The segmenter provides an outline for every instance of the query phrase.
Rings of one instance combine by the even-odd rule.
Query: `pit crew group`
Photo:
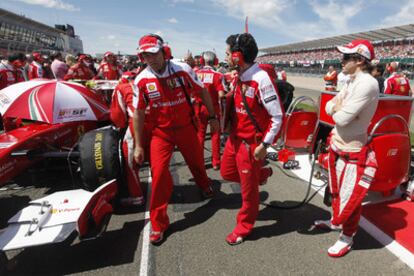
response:
[[[189,56],[186,63],[173,60],[171,50],[159,35],[148,34],[139,39],[138,56],[145,65],[139,70],[123,73],[112,53],[107,52],[97,74],[93,74],[90,65],[90,58],[86,55],[80,55],[76,64],[72,65],[66,72],[53,70],[55,61],[51,65],[53,76],[58,79],[122,79],[112,95],[111,110],[111,119],[118,128],[127,128],[122,147],[125,158],[127,183],[130,196],[124,199],[125,204],[139,205],[144,203],[143,194],[139,180],[138,167],[146,160],[150,162],[152,179],[149,207],[152,229],[149,237],[152,244],[162,244],[170,223],[167,210],[173,187],[173,182],[169,169],[170,160],[175,148],[180,151],[191,172],[203,198],[214,198],[215,192],[205,168],[203,152],[206,129],[210,126],[212,149],[212,168],[219,171],[224,180],[240,183],[242,202],[233,230],[227,235],[226,242],[231,245],[239,244],[252,232],[259,210],[259,185],[265,183],[272,174],[271,168],[265,167],[263,163],[268,147],[278,139],[283,123],[284,111],[275,82],[277,78],[273,68],[255,63],[258,51],[254,37],[248,33],[231,35],[227,38],[226,61],[233,71],[225,76],[217,70],[218,61],[214,52],[206,51],[200,57],[200,66]],[[333,214],[331,219],[314,221],[316,227],[341,232],[338,241],[327,250],[331,257],[341,257],[351,250],[361,213],[361,201],[374,177],[376,169],[375,154],[366,146],[367,128],[377,106],[379,90],[377,81],[367,72],[370,62],[375,56],[372,44],[364,39],[337,48],[342,54],[343,73],[350,76],[341,91],[327,105],[327,112],[332,115],[336,125],[332,132],[330,149],[329,184],[333,199]],[[25,57],[17,54],[10,57],[0,65],[0,78],[9,83],[23,79],[16,69],[24,67]],[[34,54],[28,75],[38,77],[45,72],[35,63],[42,63]],[[220,157],[220,131],[228,132],[228,138]],[[60,57],[55,57],[57,67],[64,67]],[[225,108],[220,104],[225,101]]]

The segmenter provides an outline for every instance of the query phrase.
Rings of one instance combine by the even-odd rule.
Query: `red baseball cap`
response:
[[[342,46],[337,46],[337,50],[342,53],[345,54],[358,54],[366,58],[371,61],[375,58],[375,55],[374,48],[370,41],[366,40],[355,40],[350,43]]]
[[[109,51],[105,53],[104,55],[105,56],[103,57],[114,56],[114,53],[113,53]]]
[[[88,58],[86,55],[82,54],[81,54],[78,59],[78,61],[87,60]]]
[[[33,52],[32,55],[35,60],[39,60],[41,58],[41,54],[37,52]]]
[[[140,54],[144,52],[155,53],[156,53],[162,48],[163,44],[161,40],[154,36],[148,35],[144,35],[139,41],[138,53]]]

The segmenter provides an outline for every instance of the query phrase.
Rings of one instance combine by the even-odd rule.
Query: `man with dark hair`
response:
[[[349,75],[350,79],[336,96],[326,104],[326,111],[332,118],[335,123],[331,138],[328,158],[329,162],[329,189],[332,196],[332,216],[330,220],[318,220],[314,222],[316,227],[331,230],[341,231],[338,241],[328,249],[328,255],[332,257],[342,257],[351,250],[353,243],[353,237],[357,231],[362,209],[362,201],[370,186],[375,176],[377,165],[374,151],[367,145],[367,130],[378,104],[379,90],[377,81],[369,74],[370,62],[375,57],[374,48],[368,40],[356,40],[344,46],[338,46],[337,50],[343,54],[342,63],[344,74]]]
[[[202,66],[200,60],[201,62],[201,55],[198,55],[194,56],[194,65],[193,70],[195,71],[199,70]]]
[[[271,168],[263,168],[263,160],[267,152],[267,148],[275,141],[280,132],[283,118],[283,113],[276,87],[266,71],[262,70],[254,61],[259,51],[255,40],[251,34],[246,33],[229,36],[226,41],[227,45],[226,55],[228,64],[237,71],[231,86],[232,90],[226,100],[226,113],[231,119],[226,127],[230,134],[225,146],[222,158],[221,173],[224,180],[240,183],[242,200],[242,205],[237,217],[237,223],[234,229],[226,238],[227,244],[234,245],[241,243],[245,237],[251,233],[258,214],[259,206],[259,184],[267,179],[272,173]]]
[[[384,75],[385,67],[386,66],[379,64],[375,64],[377,65],[373,65],[371,70],[371,74],[377,81],[379,86],[379,90],[380,94],[383,94],[384,92],[384,82],[385,80],[383,76]]]
[[[148,65],[136,78],[134,83],[137,95],[134,100],[134,110],[133,124],[135,136],[135,143],[134,158],[138,164],[142,164],[145,156],[144,145],[144,138],[143,133],[145,117],[145,109],[150,105],[150,115],[154,126],[150,146],[151,168],[152,178],[150,206],[150,217],[152,228],[150,236],[150,243],[157,244],[163,241],[164,233],[169,228],[169,218],[167,212],[168,205],[173,189],[173,180],[169,170],[170,159],[176,146],[183,156],[193,176],[196,183],[202,191],[202,196],[206,198],[214,195],[210,180],[207,176],[202,151],[192,119],[193,114],[190,100],[191,94],[198,94],[201,98],[209,113],[208,119],[213,133],[218,130],[218,120],[208,91],[204,88],[203,83],[198,80],[193,70],[186,64],[171,60],[171,51],[159,35],[151,34],[142,37],[139,41],[139,58]]]
[[[2,60],[0,63],[0,90],[8,86],[16,83],[25,81],[23,74],[22,69],[26,62],[26,58],[24,54],[20,53],[16,53],[8,56],[8,60]]]

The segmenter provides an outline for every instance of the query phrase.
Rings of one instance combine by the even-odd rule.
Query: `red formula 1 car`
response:
[[[9,226],[0,232],[0,273],[1,275],[2,260],[7,259],[3,251],[63,241],[75,230],[81,238],[97,237],[105,229],[113,210],[111,203],[118,192],[118,177],[120,173],[119,136],[109,124],[109,108],[102,96],[77,83],[52,80],[35,80],[27,82],[15,84],[0,91],[0,111],[4,128],[0,135],[0,187],[15,177],[46,158],[68,158],[72,157],[78,161],[82,178],[90,181],[82,184],[84,189],[57,192],[42,198],[31,201],[29,205],[9,220]],[[83,153],[78,149],[84,149]]]
[[[81,136],[86,132],[109,123],[109,108],[100,96],[80,84],[53,80],[36,80],[12,85],[0,91],[0,111],[2,115],[4,130],[0,135],[0,187],[46,157],[68,157]]]

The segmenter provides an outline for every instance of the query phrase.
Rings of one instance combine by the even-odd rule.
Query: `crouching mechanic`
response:
[[[136,74],[129,72],[125,72],[113,92],[110,110],[110,116],[111,120],[116,127],[126,130],[123,138],[122,147],[122,151],[124,159],[124,169],[129,196],[121,199],[121,204],[128,206],[141,205],[144,203],[144,199],[139,176],[137,163],[135,162],[133,157],[134,149],[134,136],[132,118],[133,120],[133,110],[134,112],[133,103],[134,93],[133,80]],[[150,133],[150,128],[147,123],[145,127],[146,133]]]
[[[344,74],[348,75],[350,79],[336,96],[326,104],[326,112],[331,115],[335,122],[335,126],[331,134],[329,154],[329,187],[332,198],[332,207],[333,211],[331,220],[318,220],[314,223],[316,227],[331,230],[341,231],[338,241],[328,249],[328,255],[332,257],[341,257],[350,251],[353,243],[353,237],[357,231],[362,209],[362,201],[368,190],[375,176],[377,165],[374,153],[367,144],[367,129],[376,110],[378,102],[379,88],[377,81],[368,73],[370,62],[374,57],[374,48],[368,40],[356,40],[344,46],[338,46],[337,50],[343,54],[342,63]]]
[[[251,233],[259,211],[259,184],[270,176],[272,172],[270,168],[263,168],[263,160],[267,152],[267,148],[273,143],[280,132],[283,118],[283,113],[277,90],[267,72],[261,69],[254,61],[258,52],[257,44],[251,34],[246,33],[237,35],[232,35],[227,38],[227,62],[239,72],[235,78],[231,96],[227,96],[226,103],[231,106],[225,109],[231,114],[230,135],[226,143],[222,157],[221,172],[223,179],[241,184],[242,205],[237,216],[236,226],[226,239],[228,244],[233,245],[241,243],[245,237]]]
[[[197,138],[197,133],[192,121],[193,112],[190,98],[193,93],[199,94],[208,110],[211,129],[214,133],[218,128],[218,123],[212,102],[207,90],[203,88],[203,84],[199,82],[193,70],[186,64],[173,61],[168,47],[158,35],[152,34],[141,37],[139,43],[139,57],[149,66],[137,76],[134,83],[137,89],[138,96],[134,104],[135,110],[134,114],[135,148],[134,157],[139,165],[141,164],[146,154],[143,147],[143,130],[146,106],[150,105],[150,112],[154,125],[150,147],[152,180],[150,206],[150,217],[152,228],[150,235],[150,241],[154,244],[162,242],[164,233],[169,225],[169,218],[167,214],[168,203],[172,194],[173,182],[169,169],[169,164],[175,145],[179,149],[204,197],[212,197],[214,193],[205,169],[203,157],[202,148]]]
[[[199,80],[202,81],[205,87],[210,94],[216,114],[220,117],[220,99],[225,96],[223,82],[223,75],[220,73],[214,70],[214,66],[218,64],[218,60],[214,52],[207,51],[202,54],[200,61],[203,68],[196,71]],[[209,121],[208,122],[209,113],[201,98],[195,95],[194,107],[198,125],[198,138],[203,148],[205,140],[206,132]],[[212,154],[212,165],[214,170],[218,170],[220,167],[220,127],[219,130],[215,132],[211,132]]]

